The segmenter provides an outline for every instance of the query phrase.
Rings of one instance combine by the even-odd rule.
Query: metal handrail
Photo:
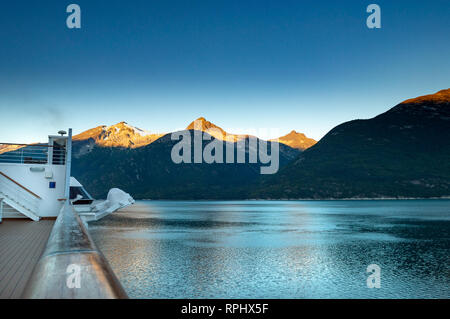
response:
[[[26,286],[23,296],[25,298],[41,299],[45,298],[54,299],[108,299],[129,298],[103,255],[96,247],[80,218],[69,201],[66,201],[56,221],[43,254],[37,264]]]
[[[38,144],[40,143],[34,144],[28,144],[12,143],[4,143],[0,142],[0,145],[4,145],[19,146],[32,146],[49,147],[55,147],[55,146],[47,144]]]
[[[41,199],[41,197],[25,187],[16,181],[5,174],[1,172],[0,171],[0,175],[4,177],[18,186],[24,190],[38,199]]]

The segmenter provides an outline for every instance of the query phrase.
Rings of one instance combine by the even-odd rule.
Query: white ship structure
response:
[[[118,210],[134,203],[133,198],[128,194],[116,188],[110,190],[107,198],[104,202],[95,201],[84,188],[75,178],[70,176],[71,152],[71,134],[60,131],[60,135],[49,135],[47,144],[0,144],[0,220],[7,218],[27,218],[37,221],[43,218],[53,218],[57,217],[65,201],[69,200],[84,222],[95,221]],[[64,193],[69,186],[69,197]]]

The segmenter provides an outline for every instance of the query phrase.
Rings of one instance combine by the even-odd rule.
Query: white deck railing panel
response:
[[[26,215],[34,220],[39,219],[38,216],[40,202],[40,198],[24,187],[13,181],[4,174],[0,174],[0,198],[5,202],[9,204],[9,207],[11,207]]]

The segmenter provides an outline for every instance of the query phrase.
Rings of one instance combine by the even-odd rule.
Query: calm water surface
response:
[[[450,236],[450,200],[406,200],[402,201],[148,201],[139,201],[133,206],[90,224],[90,231],[96,243],[105,255],[130,296],[134,298],[450,298],[450,270],[449,266]],[[381,289],[368,289],[366,267],[374,263],[381,267]]]

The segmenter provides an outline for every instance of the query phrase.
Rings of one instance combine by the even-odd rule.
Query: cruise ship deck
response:
[[[36,222],[24,219],[4,219],[0,226],[0,299],[20,298],[28,280],[45,247],[55,221],[53,220],[43,220]]]

